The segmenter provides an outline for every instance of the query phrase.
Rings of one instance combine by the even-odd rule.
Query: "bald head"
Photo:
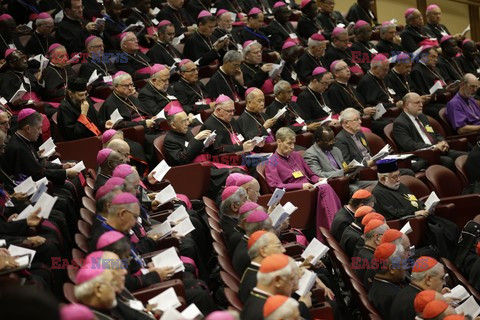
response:
[[[480,86],[480,83],[478,78],[474,75],[470,73],[467,73],[462,77],[460,85],[459,94],[464,97],[467,98],[472,98],[475,96],[476,92]]]
[[[107,147],[113,150],[119,154],[124,163],[128,162],[128,158],[130,155],[130,148],[128,144],[128,143],[121,139],[114,139],[109,142],[109,143]]]
[[[252,112],[256,112],[254,113],[260,112],[264,109],[265,105],[265,99],[264,95],[262,91],[258,89],[253,89],[246,97],[246,107],[247,111]]]

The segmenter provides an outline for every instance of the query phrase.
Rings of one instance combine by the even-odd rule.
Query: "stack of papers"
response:
[[[155,195],[155,200],[159,201],[160,205],[162,205],[171,201],[175,199],[176,197],[176,193],[172,185],[169,185]]]
[[[376,120],[377,120],[383,116],[386,112],[386,110],[382,103],[380,103],[375,106],[376,113],[373,115],[373,119]]]
[[[451,292],[444,294],[444,298],[451,298],[459,301],[460,302],[465,300],[470,297],[470,295],[466,289],[461,285],[458,285],[452,289],[451,288]]]
[[[480,307],[472,295],[454,310],[459,314],[463,313],[464,315],[468,315],[472,317],[472,318],[476,318],[480,313]]]
[[[155,304],[156,306],[154,310],[159,310],[163,312],[167,312],[166,311],[171,309],[175,309],[181,306],[181,304],[175,292],[175,290],[171,287],[148,301],[148,304],[152,305]]]
[[[273,206],[280,202],[281,199],[285,193],[286,192],[285,189],[276,188],[274,192],[269,200],[267,204],[268,207]]]
[[[110,119],[113,123],[114,125],[118,122],[124,119],[120,114],[118,109],[114,109],[116,110],[110,115]]]
[[[178,224],[172,228],[172,232],[175,231],[179,236],[183,237],[185,236],[194,230],[195,230],[195,228],[189,218],[185,218]]]
[[[293,205],[293,204],[289,202],[284,205],[285,206],[279,205],[277,205],[273,211],[269,215],[272,221],[272,225],[274,228],[278,228],[292,213],[298,209],[298,208]]]
[[[328,252],[329,248],[322,243],[318,240],[318,239],[314,238],[312,240],[305,250],[301,256],[303,259],[307,259],[309,256],[313,256],[313,258],[311,262],[312,265],[316,265],[321,258]]]
[[[28,266],[29,267],[37,251],[29,249],[13,245],[10,245],[8,249],[9,252],[12,257],[19,257],[14,260],[19,263],[20,267]]]
[[[425,208],[428,212],[432,212],[440,201],[440,200],[434,191],[432,191],[425,203]]]
[[[287,112],[287,108],[285,107],[282,108],[278,110],[278,111],[273,118],[273,119],[277,120],[279,118],[286,112]]]
[[[183,272],[185,269],[183,263],[180,259],[174,247],[172,247],[160,253],[152,258],[152,263],[154,264],[155,268],[160,268],[171,267],[175,269],[175,273],[179,272]]]
[[[185,219],[189,219],[189,216],[184,206],[182,205],[181,205],[166,218],[168,219],[166,219],[169,223],[178,224],[184,220]]]
[[[168,172],[171,168],[166,162],[167,161],[163,160],[151,171],[154,171],[155,173],[154,178],[159,182],[161,182],[164,177]]]
[[[39,148],[39,152],[40,150],[44,150],[44,151],[41,155],[41,157],[45,157],[47,158],[51,156],[56,150],[56,146],[51,137],[43,143]]]
[[[207,147],[211,145],[215,140],[216,136],[217,135],[215,131],[217,130],[214,130],[204,141],[204,146]]]
[[[298,283],[298,289],[296,292],[300,297],[304,296],[309,292],[310,292],[312,288],[316,281],[316,274],[310,270],[304,269],[304,272]]]
[[[165,222],[159,225],[155,225],[151,230],[146,233],[149,235],[158,235],[159,237],[158,241],[159,240],[162,239],[171,234],[172,230],[172,229],[169,222],[167,221],[165,221]]]

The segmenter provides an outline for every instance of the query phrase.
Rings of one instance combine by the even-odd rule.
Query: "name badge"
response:
[[[361,138],[361,142],[365,147],[367,145],[366,141],[362,136]]]
[[[291,39],[298,39],[298,36],[294,33],[290,33],[289,36]]]
[[[143,311],[144,310],[143,303],[141,301],[137,300],[129,300],[128,303],[130,307],[131,308],[139,311]]]
[[[179,58],[174,58],[174,61],[177,63],[181,62],[181,59]]]
[[[154,25],[158,25],[159,23],[157,19],[155,18],[151,20]]]
[[[297,73],[294,71],[292,71],[291,76],[291,77],[295,82],[297,79]]]
[[[185,141],[185,147],[188,147],[189,143],[188,141]]]
[[[28,78],[24,76],[23,79],[26,84],[30,85],[30,81],[29,78]]]
[[[429,125],[426,125],[425,128],[427,132],[432,133],[434,132],[433,128]]]
[[[272,132],[273,131],[269,128],[266,130],[268,134],[271,134]]]
[[[141,217],[137,217],[137,223],[141,225],[142,223],[142,218]]]
[[[241,44],[237,44],[237,50],[241,52],[243,49],[242,45]]]
[[[201,106],[199,105],[205,105],[206,104],[204,100],[200,100],[196,102],[195,101],[195,105]]]
[[[217,8],[211,8],[210,11],[211,14],[216,14],[217,10]]]
[[[9,44],[9,48],[12,49],[16,49],[16,48],[15,44]]]
[[[478,73],[480,73],[480,68],[479,68],[475,71]]]
[[[167,98],[171,100],[177,100],[177,98],[175,96],[171,95],[167,95]]]
[[[6,105],[8,102],[4,97],[1,97],[0,100],[0,104]]]
[[[237,139],[241,142],[243,142],[245,140],[242,134],[238,134],[237,137]]]
[[[391,95],[395,95],[396,93],[393,89],[389,88],[388,87],[388,91]]]
[[[303,177],[303,173],[300,171],[294,171],[292,174],[294,178],[298,178]]]
[[[103,82],[108,83],[114,82],[113,81],[113,80],[112,76],[104,76],[103,78]]]
[[[442,36],[447,36],[448,34],[446,31],[442,30],[441,33]]]
[[[304,120],[300,117],[298,117],[294,120],[299,124],[303,124],[304,122]]]
[[[379,53],[378,52],[375,48],[371,48],[370,50],[369,48],[370,53],[375,54]]]

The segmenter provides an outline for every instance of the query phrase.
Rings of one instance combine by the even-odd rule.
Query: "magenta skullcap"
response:
[[[86,38],[85,43],[85,47],[87,47],[88,43],[89,43],[96,38],[98,37],[94,35],[90,35],[90,36]]]
[[[17,50],[18,49],[12,48],[8,48],[10,49],[6,49],[4,56],[6,58],[11,54]]]
[[[138,203],[138,199],[133,195],[132,194],[127,192],[122,192],[124,193],[117,194],[112,200],[112,204],[114,205],[125,204],[129,204]]]
[[[435,9],[440,9],[440,7],[436,4],[432,4],[428,6],[427,5],[426,11],[427,13]]]
[[[354,29],[358,29],[362,27],[362,26],[369,25],[369,23],[363,20],[359,20],[355,23],[354,28]]]
[[[243,48],[246,48],[247,46],[252,44],[253,43],[259,43],[255,40],[248,40],[243,43]]]
[[[464,39],[462,42],[462,46],[469,42],[472,42],[474,40],[470,39],[466,38],[468,39]]]
[[[47,12],[41,12],[39,15],[38,13],[37,20],[49,19],[52,19],[52,16]]]
[[[204,319],[207,320],[235,320],[235,318],[230,312],[226,311],[215,311],[211,313]]]
[[[246,219],[246,222],[251,223],[262,222],[266,220],[269,217],[267,213],[261,210],[255,210],[251,212]]]
[[[346,29],[342,27],[335,27],[332,32],[332,36],[334,37],[342,33],[346,32]]]
[[[152,75],[165,69],[166,69],[165,65],[161,64],[153,64],[155,65],[151,66],[151,71]]]
[[[247,212],[255,209],[259,207],[260,207],[260,205],[256,203],[251,201],[246,201],[239,209],[239,215],[243,214]]]
[[[118,71],[118,72],[114,74],[113,79],[114,79],[120,76],[125,75],[130,75],[126,72],[122,71]]]
[[[219,17],[225,13],[226,13],[230,12],[225,9],[221,9],[216,12],[216,17]]]
[[[313,70],[312,75],[313,76],[314,76],[325,73],[328,71],[324,68],[322,67],[317,67]]]
[[[395,61],[397,63],[406,63],[411,62],[411,58],[409,54],[402,52],[396,56]]]
[[[337,60],[333,61],[330,65],[330,72],[334,72],[335,70],[335,66],[340,62],[344,60]]]
[[[215,101],[215,104],[220,104],[227,101],[234,101],[231,98],[225,95],[221,94],[222,95],[219,95]]]
[[[424,45],[422,48],[421,52],[423,53],[431,49],[431,48],[435,48],[431,45]]]
[[[306,6],[312,1],[310,0],[302,0],[300,6],[302,10],[305,6]]]
[[[172,116],[179,113],[183,112],[184,110],[183,108],[177,100],[174,100],[167,104],[164,109],[167,115]]]
[[[97,165],[101,166],[102,165],[103,165],[106,160],[113,150],[108,148],[104,148],[99,151],[97,155]]]
[[[255,90],[259,90],[258,88],[254,87],[249,87],[245,92],[245,97],[247,97],[251,92]]]
[[[111,129],[107,129],[102,135],[102,143],[104,144],[108,142],[117,132],[117,130]]]
[[[224,201],[235,193],[239,188],[238,186],[229,186],[224,189],[221,196],[222,201]]]
[[[248,17],[249,16],[257,14],[262,13],[262,10],[257,7],[253,7],[248,13]]]
[[[253,177],[249,175],[238,173],[232,173],[227,177],[225,186],[227,187],[230,186],[241,186],[253,180]]]
[[[276,8],[286,6],[285,2],[281,1],[276,1],[273,7],[274,8]]]
[[[405,18],[406,18],[410,15],[416,10],[418,9],[414,8],[408,8],[404,13]]]
[[[124,178],[118,177],[112,177],[108,179],[104,185],[106,188],[107,186],[107,193],[113,190],[113,188],[123,185],[125,181]]]
[[[441,44],[446,41],[453,38],[451,35],[446,35],[442,36],[442,37],[440,41]]]
[[[60,319],[63,320],[92,320],[96,319],[94,314],[93,313],[89,308],[84,305],[80,304],[70,304],[62,307],[60,311]]]
[[[115,177],[125,178],[129,175],[133,173],[133,167],[128,164],[119,164],[114,170],[112,176]]]
[[[104,253],[103,251],[95,251],[86,256],[84,264],[81,267],[76,277],[76,282],[78,286],[83,283],[93,279],[101,275],[106,269],[102,269],[102,264],[100,261]]]
[[[37,111],[31,108],[25,108],[20,111],[17,118],[17,121],[20,121],[35,113]]]
[[[124,37],[125,38],[128,34],[130,32],[125,32],[121,33],[119,37],[120,37],[120,38],[122,41]]]
[[[379,62],[388,61],[388,59],[385,55],[381,54],[377,54],[377,56],[376,54],[374,58],[373,56],[372,62]]]
[[[179,62],[178,66],[180,67],[190,62],[192,62],[192,60],[188,59],[183,59]]]
[[[97,250],[101,249],[114,243],[118,241],[123,238],[124,238],[124,234],[121,233],[117,231],[109,231],[101,235],[97,241],[97,245],[96,246]]]
[[[103,186],[99,187],[95,194],[95,200],[97,201],[102,198],[109,192],[107,192],[107,188],[104,184]]]
[[[161,20],[158,25],[158,27],[163,27],[163,26],[172,24],[173,23],[169,20]]]
[[[388,20],[390,21],[385,21],[381,23],[381,26],[392,25],[393,27],[394,23],[393,25],[392,21]]]
[[[13,17],[11,15],[7,14],[3,14],[1,15],[0,16],[0,21],[3,21],[11,19],[13,20]]]
[[[311,39],[315,41],[325,41],[325,37],[321,34],[319,33],[316,33],[312,34],[312,36],[310,36]]]
[[[50,45],[48,49],[48,51],[49,53],[53,51],[62,46],[62,45],[58,43],[53,43],[55,44]]]
[[[205,10],[203,10],[198,14],[197,19],[200,19],[208,16],[212,16],[212,15],[209,11]]]
[[[287,40],[282,46],[282,50],[284,50],[297,45],[294,41]]]

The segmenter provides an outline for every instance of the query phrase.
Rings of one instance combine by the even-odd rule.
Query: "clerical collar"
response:
[[[254,287],[252,294],[256,293],[260,295],[264,298],[272,296],[272,294],[257,288],[258,287]]]
[[[113,93],[115,97],[117,97],[119,100],[126,101],[128,100],[128,97],[125,97],[125,98],[121,96],[114,91]]]
[[[370,252],[375,252],[375,248],[373,248],[373,247],[366,244],[364,244],[364,248],[367,250],[372,251]]]
[[[261,265],[258,263],[253,261],[250,263],[254,266],[259,268]]]
[[[383,79],[381,79],[376,76],[369,70],[367,73],[371,76],[375,78],[376,79],[383,81]]]
[[[281,155],[277,150],[276,153],[280,158],[281,158],[285,160],[289,160],[291,154],[288,156]]]
[[[354,215],[354,211],[350,209],[349,205],[344,205],[344,207],[347,211],[352,217],[353,219]]]
[[[349,81],[345,82],[342,82],[337,79],[335,79],[336,82],[341,85],[346,86],[347,86],[348,82]]]
[[[410,282],[409,285],[410,286],[414,288],[420,292],[424,290],[425,289],[423,289],[416,285]]]

